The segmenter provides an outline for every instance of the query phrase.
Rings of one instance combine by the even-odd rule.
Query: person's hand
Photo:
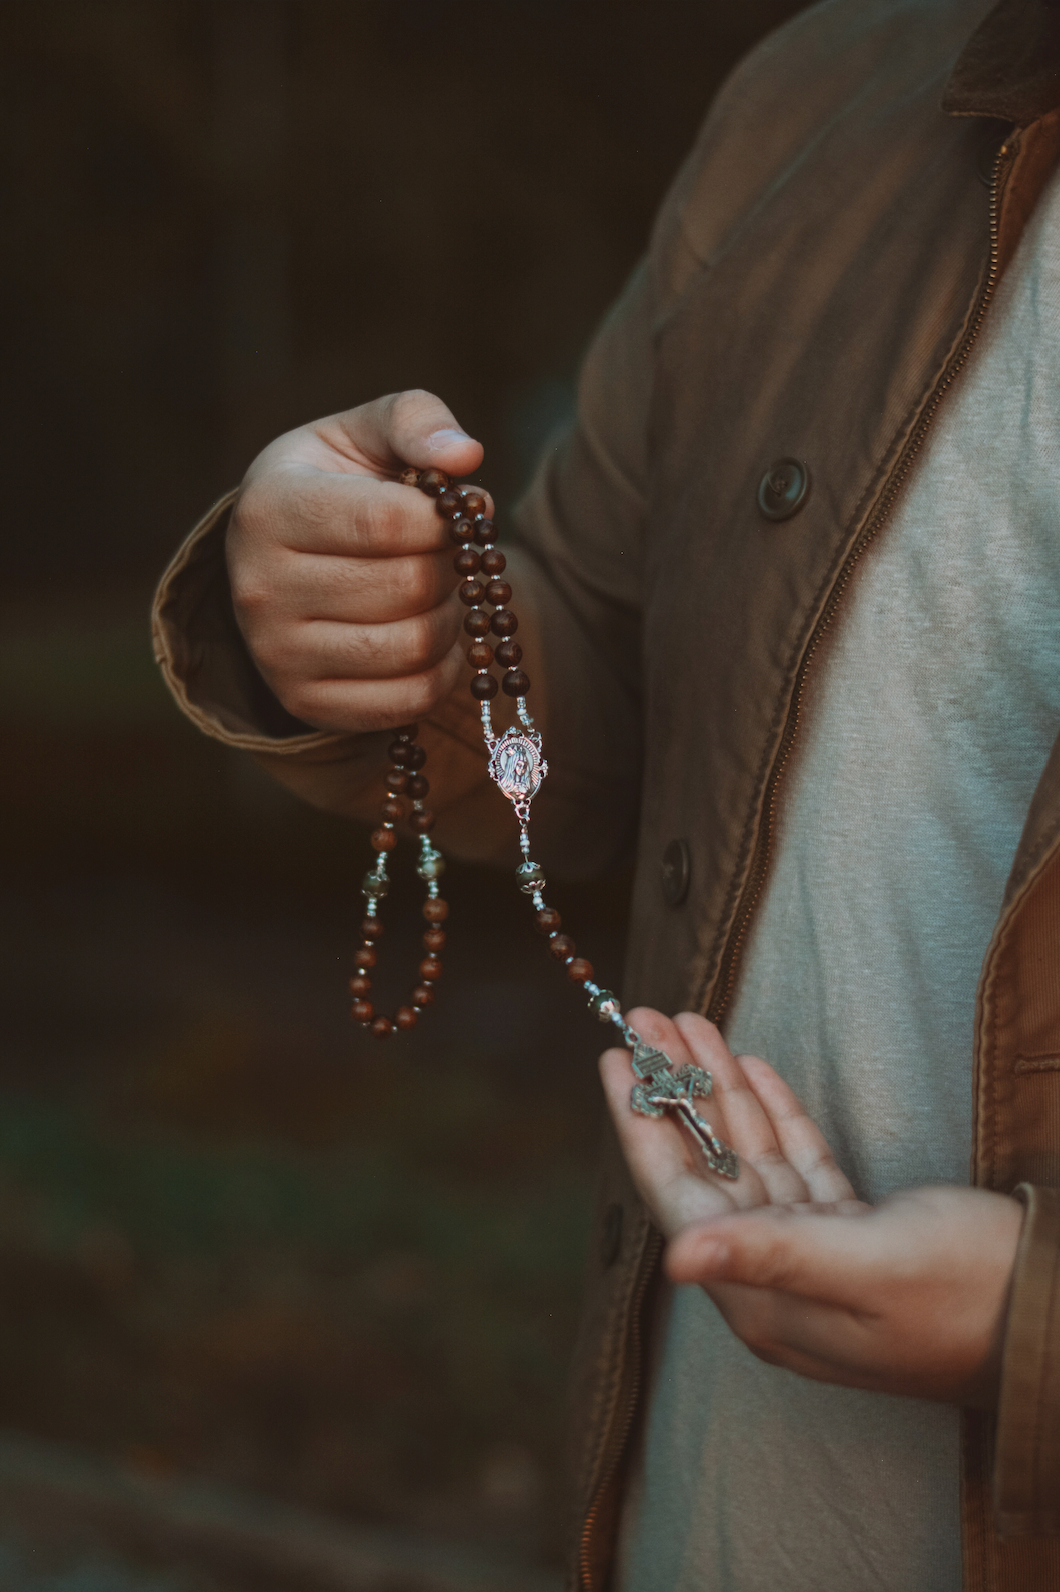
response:
[[[628,1021],[677,1061],[691,1059],[713,1071],[717,1096],[699,1109],[741,1156],[741,1179],[730,1186],[711,1176],[695,1143],[674,1121],[637,1118],[628,1108],[633,1076],[627,1051],[609,1051],[600,1062],[612,1112],[637,1185],[669,1244],[665,1266],[673,1282],[703,1286],[737,1336],[760,1358],[818,1381],[987,1408],[996,1402],[1005,1311],[1023,1212],[1015,1200],[983,1190],[939,1186],[902,1192],[872,1208],[857,1200],[795,1096],[762,1059],[732,1056],[713,1024],[685,1013],[672,1025],[655,1013],[637,1012]]]
[[[463,477],[478,468],[484,454],[480,444],[463,433],[446,405],[428,392],[412,391],[386,397],[287,433],[262,451],[247,473],[229,520],[226,553],[237,621],[259,671],[290,714],[317,728],[345,732],[388,728],[424,715],[451,692],[461,670],[461,612],[447,531],[430,498],[394,478],[404,464]]]

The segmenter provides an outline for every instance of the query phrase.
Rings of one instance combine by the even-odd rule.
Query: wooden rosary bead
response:
[[[370,977],[366,974],[360,973],[350,978],[349,987],[351,994],[357,997],[366,997],[370,992],[372,986]]]
[[[466,578],[475,575],[479,571],[481,563],[481,556],[470,547],[464,547],[456,556],[453,561],[453,568],[456,573]]]
[[[403,1031],[411,1030],[417,1023],[418,1015],[415,1009],[410,1006],[402,1006],[397,1009],[394,1020],[397,1028]]]
[[[406,790],[408,779],[407,773],[402,768],[395,768],[388,771],[385,781],[388,790],[396,794],[400,794]]]
[[[460,601],[469,607],[476,607],[481,601],[486,591],[481,581],[474,579],[468,579],[462,583],[458,589]]]
[[[464,514],[473,520],[485,516],[488,505],[487,497],[477,488],[465,486],[460,489]]]
[[[430,898],[423,904],[422,915],[427,921],[433,923],[440,923],[445,921],[449,914],[449,904],[441,898]]]
[[[442,964],[440,959],[433,955],[428,955],[421,962],[419,966],[419,972],[421,979],[425,982],[432,982],[438,980],[442,973]]]
[[[388,755],[392,763],[400,767],[405,767],[412,742],[405,740],[395,740],[388,746]]]
[[[432,497],[436,497],[449,487],[449,477],[442,471],[435,469],[428,469],[420,474],[417,484],[420,490]]]
[[[377,961],[377,951],[372,943],[367,943],[359,947],[354,957],[355,965],[361,970],[375,966]]]
[[[498,683],[495,677],[488,673],[476,673],[470,683],[470,690],[473,697],[478,701],[491,700],[496,696],[498,689]]]
[[[437,953],[444,948],[446,941],[446,932],[439,928],[427,929],[422,938],[422,942],[426,950],[432,953]]]
[[[575,941],[565,934],[555,934],[550,939],[548,947],[550,955],[557,960],[564,961],[574,956],[576,951]]]
[[[473,607],[464,617],[464,629],[470,635],[478,639],[484,637],[490,630],[490,617],[483,609]]]
[[[437,512],[446,518],[454,519],[465,514],[464,500],[459,490],[449,486],[439,494],[435,500]]]
[[[499,579],[491,579],[486,588],[487,600],[492,604],[499,607],[507,604],[512,595],[512,588],[507,582]]]
[[[507,637],[512,635],[518,627],[518,621],[516,615],[508,608],[498,608],[492,615],[489,627],[498,637]]]
[[[373,831],[370,840],[371,847],[377,852],[388,852],[394,849],[396,842],[396,836],[393,830],[385,827],[380,827]]]
[[[479,516],[472,523],[472,530],[473,540],[484,547],[492,544],[496,539],[496,533],[493,521],[484,516]]]
[[[428,834],[435,824],[435,814],[427,809],[412,812],[409,822],[414,834]]]
[[[419,485],[420,477],[420,473],[415,467],[405,466],[398,475],[399,484],[416,487]]]
[[[562,922],[560,913],[552,908],[546,907],[538,910],[536,917],[536,926],[542,934],[550,935],[559,931]]]
[[[418,744],[411,744],[406,748],[405,766],[410,772],[414,772],[422,767],[426,761],[427,754],[424,748]]]
[[[461,516],[451,522],[450,529],[450,535],[452,542],[467,545],[473,538],[473,523],[464,516]]]
[[[594,969],[591,962],[583,958],[574,957],[567,964],[567,976],[572,982],[583,984],[592,978]]]
[[[390,822],[396,822],[402,818],[404,814],[403,803],[392,797],[382,802],[381,813],[383,818]]]
[[[487,669],[493,661],[494,652],[491,646],[485,642],[475,642],[467,648],[466,659],[473,669]]]
[[[378,1039],[384,1039],[391,1035],[393,1028],[393,1024],[389,1018],[381,1015],[375,1018],[371,1025],[371,1031],[374,1037]]]
[[[435,997],[435,992],[430,984],[420,984],[413,989],[411,996],[411,1004],[419,1009],[433,1004]]]
[[[484,572],[491,577],[496,577],[503,573],[506,567],[506,560],[505,555],[495,548],[489,547],[481,556],[481,566]]]
[[[365,941],[374,941],[383,937],[384,927],[380,919],[374,916],[366,916],[361,923],[361,932]]]
[[[502,682],[502,688],[505,694],[514,698],[525,696],[529,690],[531,684],[529,676],[522,669],[511,669],[504,676]]]
[[[354,1001],[351,1007],[351,1016],[354,1021],[365,1024],[370,1023],[374,1015],[374,1008],[372,1003],[365,999],[359,999]]]
[[[522,661],[523,652],[520,644],[513,640],[504,640],[498,644],[495,655],[498,662],[507,669],[514,668]]]

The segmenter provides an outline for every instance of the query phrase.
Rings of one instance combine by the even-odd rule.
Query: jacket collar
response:
[[[1060,0],[1001,0],[971,36],[952,72],[943,99],[943,109],[951,115],[992,117],[1024,127],[1060,105]]]

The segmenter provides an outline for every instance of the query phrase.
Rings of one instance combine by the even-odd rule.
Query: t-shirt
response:
[[[732,1049],[768,1058],[806,1103],[861,1196],[873,1201],[904,1186],[968,1183],[974,1000],[977,981],[1029,802],[1060,727],[1060,175],[1042,197],[961,376],[944,403],[891,518],[862,558],[808,681],[796,753],[781,788],[775,852],[724,1029]],[[702,1289],[669,1289],[655,1324],[649,1403],[625,1502],[617,1582],[622,1592],[959,1592],[960,1586],[958,1411],[948,1406],[818,1384],[759,1361],[731,1334]]]

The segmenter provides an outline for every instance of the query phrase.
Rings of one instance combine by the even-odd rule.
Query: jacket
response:
[[[798,735],[802,684],[857,559],[886,523],[913,461],[977,337],[995,289],[1060,150],[1060,7],[1037,0],[824,0],[768,38],[729,78],[661,209],[647,256],[596,337],[581,375],[577,424],[548,454],[520,511],[510,568],[552,772],[535,806],[536,849],[550,865],[597,872],[635,845],[637,864],[624,1002],[724,1015],[770,857],[775,800]],[[962,1414],[963,1575],[968,1592],[1060,1588],[1060,744],[1055,746],[1032,801],[980,978],[969,1079],[973,1095],[972,1183],[1018,1196],[1027,1207],[1007,1313],[999,1412]],[[367,818],[381,795],[386,737],[320,734],[290,718],[257,675],[234,620],[222,559],[229,494],[190,535],[161,582],[154,615],[156,654],[179,704],[208,733],[245,750],[318,806]],[[610,1574],[627,1449],[638,1409],[645,1306],[662,1249],[612,1141],[604,1159],[574,1383],[577,1546],[571,1586],[604,1592]],[[487,783],[476,709],[463,690],[420,727],[431,758],[441,843],[467,856],[504,861],[511,816]],[[769,520],[759,506],[760,482],[785,457],[805,462],[812,490],[795,517]],[[689,889],[664,891],[663,855],[674,840],[684,841]]]

